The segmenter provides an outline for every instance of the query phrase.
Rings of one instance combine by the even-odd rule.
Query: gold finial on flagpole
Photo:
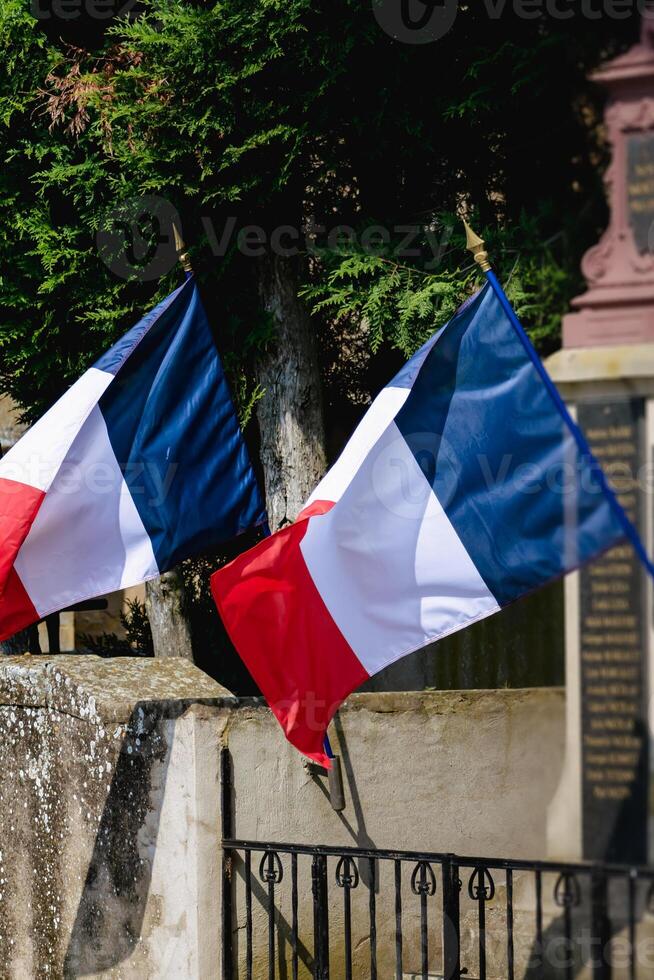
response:
[[[188,274],[192,273],[192,268],[189,255],[187,251],[176,221],[173,221],[173,229],[176,252],[183,269]]]
[[[479,265],[483,272],[487,272],[491,270],[491,264],[486,250],[484,241],[474,232],[466,221],[462,218],[466,233],[466,247],[473,255],[475,262]]]

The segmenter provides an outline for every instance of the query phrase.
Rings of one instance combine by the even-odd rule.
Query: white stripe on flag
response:
[[[89,414],[114,378],[113,374],[90,367],[78,380],[21,438],[0,461],[0,477],[23,483],[44,491],[48,490],[72,443]]]
[[[101,595],[136,584],[159,574],[151,543],[115,457],[101,410],[96,406],[88,417],[49,490],[15,562],[15,567],[38,613],[42,616],[86,598]]]
[[[378,439],[397,414],[409,395],[411,388],[389,387],[383,389],[375,399],[354,432],[337,460],[310,496],[305,507],[317,500],[323,500],[335,502],[340,499],[363,461]]]
[[[453,630],[498,610],[498,603],[485,584],[396,425],[393,421],[359,468],[337,505],[325,514],[311,519],[300,547],[312,579],[334,621],[366,670],[372,675],[400,657]]]

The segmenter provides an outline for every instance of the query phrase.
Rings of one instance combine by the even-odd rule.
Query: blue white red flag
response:
[[[633,531],[580,432],[573,423],[504,296],[491,282],[470,299],[444,328],[431,338],[377,397],[337,461],[314,492],[297,520],[213,575],[212,591],[231,638],[289,738],[305,755],[327,764],[322,744],[329,721],[342,700],[368,678],[405,655],[492,614],[513,601],[608,549]]]
[[[91,367],[21,439],[0,462],[0,640],[50,613],[75,603],[149,580],[192,554],[209,549],[266,519],[263,506],[204,309],[192,277],[149,313]]]

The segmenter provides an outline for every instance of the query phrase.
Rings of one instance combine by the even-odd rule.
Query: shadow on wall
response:
[[[342,722],[337,711],[333,722],[338,738],[338,747],[341,757],[343,769],[350,795],[356,826],[352,826],[341,812],[337,814],[352,837],[356,847],[375,849],[376,844],[370,836],[366,827],[364,811],[357,786],[352,763]],[[365,860],[358,861],[360,878],[368,889],[373,888],[377,893],[379,888],[377,883],[370,880],[371,876],[369,862]]]
[[[270,893],[265,882],[265,854],[255,852],[249,865],[237,852],[232,857],[234,874],[241,880],[244,891],[249,882],[252,909],[261,908],[267,918],[273,915],[275,942],[275,956],[279,980],[288,980],[291,976],[291,951],[293,947],[293,930],[291,922],[278,906],[271,906],[275,910],[271,913]],[[353,823],[349,821],[343,812],[335,813],[351,837],[355,846],[374,849],[375,845],[366,828],[364,810],[356,782],[353,766],[341,720],[337,713],[333,721],[337,737],[336,749],[341,759],[343,772],[349,792],[348,804],[353,810]],[[296,940],[298,960],[310,975],[314,972],[315,965],[313,953],[298,935]],[[379,882],[371,879],[370,863],[363,859],[358,862],[360,880],[366,889],[379,893]],[[232,927],[232,952],[235,962],[239,962],[240,946],[245,940],[243,925],[239,924]],[[330,796],[325,777],[310,771],[316,785],[329,802]],[[231,816],[227,827],[235,827],[235,795],[232,788],[230,795]],[[232,891],[232,904],[237,905],[233,878]],[[290,861],[284,869],[283,874],[286,878],[290,870]]]
[[[536,942],[532,947],[524,980],[557,980],[565,964],[569,977],[588,976],[591,968],[604,975],[613,962],[626,964],[626,944],[631,926],[635,931],[652,912],[652,886],[645,880],[642,885],[633,878],[633,906],[630,910],[628,875],[622,874],[607,877],[597,922],[592,917],[592,887],[590,875],[561,877],[554,889],[554,903],[561,910],[546,928],[542,938],[542,946]],[[622,802],[616,809],[614,822],[595,827],[596,862],[638,866],[645,862],[646,840],[637,815],[646,803],[633,797]],[[634,732],[641,746],[636,767],[638,792],[647,792],[648,756],[647,731],[637,722]],[[634,970],[651,968],[651,935],[641,935],[642,945],[635,939]],[[612,942],[619,936],[623,937],[625,947],[612,949]],[[638,962],[643,954],[648,958],[645,963]],[[628,918],[632,911],[633,921]]]
[[[354,846],[362,848],[376,849],[375,843],[369,834],[366,825],[364,812],[354,773],[353,766],[340,716],[337,711],[333,719],[333,725],[337,735],[337,752],[340,756],[344,778],[348,788],[355,824],[351,823],[342,811],[335,811],[336,815],[352,838]],[[363,859],[358,861],[360,879],[369,889],[372,885],[377,893],[379,889],[378,883],[371,882],[370,868],[368,860]],[[325,779],[309,770],[316,785],[327,800],[331,802],[329,790]]]
[[[130,957],[140,939],[149,891],[174,729],[174,724],[154,715],[151,707],[137,705],[131,715],[122,743],[97,833],[93,851],[65,958],[64,977],[69,978],[96,974],[109,970]]]
[[[290,961],[293,944],[293,930],[291,924],[278,907],[274,907],[273,914],[278,980],[289,980],[291,973]],[[260,882],[261,870],[259,863],[259,855],[256,854],[257,861],[250,867],[249,877],[253,907],[258,906],[266,911],[266,916],[270,915],[270,901],[267,886]],[[296,940],[298,960],[306,969],[309,975],[313,975],[315,964],[314,956],[299,935]],[[246,886],[248,878],[248,869],[241,855],[234,854],[234,869]],[[239,963],[239,952],[243,929],[239,926],[232,930],[232,953],[235,962]],[[263,856],[261,860],[263,866]]]

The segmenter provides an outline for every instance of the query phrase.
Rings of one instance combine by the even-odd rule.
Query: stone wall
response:
[[[0,663],[0,971],[3,980],[37,980],[62,977],[195,978],[214,976],[218,960],[217,901],[220,858],[218,846],[219,787],[217,765],[222,724],[213,707],[227,692],[198,671],[187,668],[184,661],[106,660],[69,656],[53,657],[4,658]]]
[[[267,710],[245,705],[231,715],[227,736],[234,766],[235,834],[240,838],[328,843],[383,848],[404,848],[542,859],[547,847],[547,808],[561,776],[564,745],[564,694],[558,688],[508,691],[416,692],[353,695],[342,707],[331,732],[332,747],[342,760],[346,807],[340,816],[325,801],[326,780],[308,773],[296,751],[280,737],[277,724]]]
[[[346,808],[340,814],[331,809],[324,778],[306,769],[300,756],[286,744],[267,707],[253,702],[239,702],[185,660],[160,661],[66,656],[27,657],[0,660],[0,978],[10,980],[74,977],[211,980],[220,976],[221,855],[220,850],[220,752],[228,747],[234,771],[231,801],[237,837],[540,857],[545,854],[547,809],[558,781],[563,754],[564,698],[560,690],[354,695],[341,710],[332,741],[343,762]],[[254,883],[254,923],[258,957],[266,944],[265,892],[257,879]],[[236,861],[232,884],[238,913],[242,913],[243,865]],[[306,880],[301,885],[300,919],[309,927],[310,899]],[[239,928],[235,940],[236,954],[243,958],[243,934]],[[333,908],[333,938],[338,944],[339,910]],[[410,950],[415,920],[408,914],[406,930]],[[282,938],[288,928],[283,915],[277,921]],[[364,951],[366,936],[356,941]]]

